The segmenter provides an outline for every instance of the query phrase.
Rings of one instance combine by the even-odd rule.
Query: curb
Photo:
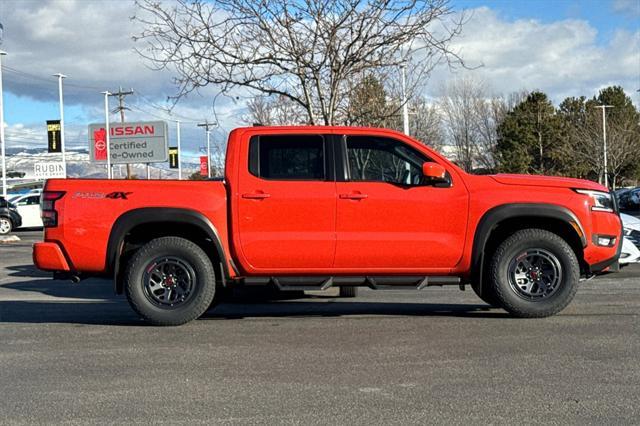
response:
[[[11,236],[0,236],[0,244],[5,243],[9,243],[21,241],[21,240],[18,236],[14,235],[9,235]]]

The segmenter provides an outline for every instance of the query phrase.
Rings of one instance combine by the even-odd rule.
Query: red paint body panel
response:
[[[45,190],[66,191],[65,196],[56,202],[59,225],[45,230],[45,242],[59,243],[72,271],[98,273],[106,271],[107,245],[113,225],[122,214],[135,209],[149,207],[168,207],[188,209],[202,214],[215,226],[223,247],[230,276],[241,275],[304,275],[421,274],[470,276],[474,237],[483,216],[496,207],[516,203],[538,203],[563,207],[574,214],[585,233],[584,259],[590,266],[615,257],[617,247],[596,247],[591,240],[594,234],[617,236],[620,240],[621,226],[617,213],[592,212],[589,197],[575,192],[574,188],[607,191],[596,183],[575,179],[511,175],[479,176],[468,175],[437,153],[407,136],[391,130],[341,127],[250,127],[232,130],[229,137],[226,160],[225,181],[197,181],[49,180]],[[428,186],[403,187],[381,182],[289,181],[267,180],[249,174],[249,141],[252,136],[279,134],[372,135],[395,139],[417,150],[446,169],[453,183],[448,189]],[[53,265],[51,246],[39,246],[33,252],[37,265]],[[110,199],[103,196],[114,191],[127,192],[127,199]]]
[[[71,263],[70,267],[75,271],[99,273],[107,269],[106,260],[107,244],[113,225],[122,214],[139,208],[154,207],[167,207],[184,208],[201,213],[215,225],[225,248],[229,252],[227,228],[227,204],[225,187],[220,181],[166,181],[128,180],[51,179],[47,181],[45,191],[63,191],[67,193],[55,205],[58,212],[58,227],[45,228],[45,241],[56,241],[62,243]],[[127,192],[127,199],[118,199],[104,198],[106,194],[120,191]]]
[[[67,261],[58,244],[56,243],[40,242],[33,245],[33,257],[34,263],[40,270],[55,271],[71,271]]]

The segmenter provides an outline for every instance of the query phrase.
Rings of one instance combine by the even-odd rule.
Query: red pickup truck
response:
[[[283,290],[326,289],[336,285],[344,296],[354,296],[356,287],[422,289],[429,286],[455,285],[463,289],[468,283],[484,301],[520,317],[542,317],[558,313],[572,300],[581,278],[604,271],[618,260],[622,230],[615,200],[605,187],[586,180],[537,176],[513,175],[471,176],[428,147],[398,132],[382,129],[338,127],[253,127],[234,129],[229,136],[224,180],[198,181],[48,180],[43,195],[44,242],[34,244],[33,258],[38,268],[54,272],[54,277],[78,280],[92,275],[113,277],[116,293],[125,292],[133,309],[154,325],[180,325],[201,316],[229,287],[267,285]]]

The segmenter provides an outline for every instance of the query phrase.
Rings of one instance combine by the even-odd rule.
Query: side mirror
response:
[[[425,177],[430,180],[442,182],[447,180],[446,175],[446,169],[438,163],[432,162],[425,162],[422,166],[422,172]]]

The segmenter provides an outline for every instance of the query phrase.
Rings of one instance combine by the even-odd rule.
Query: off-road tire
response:
[[[10,218],[8,218],[4,216],[0,217],[0,228],[0,235],[5,235],[10,233],[13,229],[13,223]]]
[[[133,255],[128,264],[124,276],[124,287],[127,298],[132,308],[142,317],[151,324],[161,326],[175,326],[184,324],[201,316],[213,302],[216,287],[215,272],[210,260],[203,250],[193,242],[179,237],[163,237],[152,240],[141,248]],[[178,259],[190,267],[194,274],[191,295],[183,302],[173,307],[161,307],[154,303],[145,288],[145,272],[154,261],[165,257]]]
[[[489,269],[489,286],[499,306],[506,310],[515,317],[528,318],[547,317],[562,311],[572,300],[577,290],[580,276],[579,264],[575,253],[568,243],[558,235],[542,229],[531,228],[518,231],[503,241],[492,256]],[[510,265],[523,258],[524,253],[540,250],[552,256],[560,267],[559,281],[554,292],[548,295],[535,300],[528,300],[522,295],[518,293],[517,286],[510,284],[509,271]]]
[[[339,297],[344,298],[353,298],[357,296],[357,287],[353,286],[340,286],[339,289]]]

